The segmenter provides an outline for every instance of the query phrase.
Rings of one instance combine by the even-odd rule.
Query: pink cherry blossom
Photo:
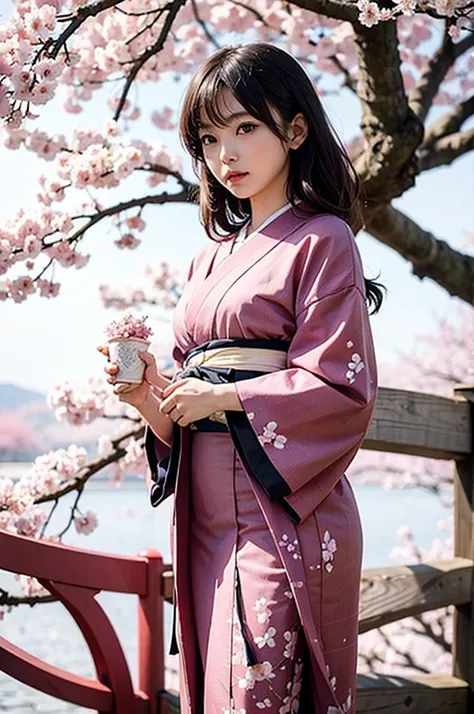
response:
[[[127,219],[127,224],[128,228],[135,230],[138,230],[139,232],[143,231],[146,226],[146,224],[144,220],[138,215],[134,216]]]
[[[77,532],[84,535],[88,535],[92,533],[96,528],[98,524],[98,519],[95,513],[89,510],[86,513],[80,516],[76,516],[74,519],[74,524]]]
[[[42,105],[47,103],[54,96],[55,92],[55,87],[50,83],[44,81],[36,84],[33,89],[31,93],[31,102],[35,105]]]
[[[376,2],[369,2],[369,0],[359,0],[357,6],[360,11],[358,18],[362,25],[364,25],[367,27],[371,27],[379,23],[381,19],[380,10]]]
[[[58,420],[77,425],[88,423],[104,414],[106,401],[109,395],[105,383],[94,383],[82,388],[75,388],[68,382],[54,386],[52,390],[48,393],[47,400],[48,406],[54,410]]]
[[[119,239],[113,242],[118,248],[123,249],[134,249],[140,245],[141,241],[135,237],[132,233],[128,233],[124,235]]]
[[[11,108],[10,101],[7,94],[7,90],[4,86],[0,86],[0,118],[8,116],[10,112]]]
[[[19,581],[23,594],[27,597],[39,597],[44,596],[49,594],[47,590],[41,585],[37,579],[29,576],[19,575],[14,577]]]
[[[135,316],[131,313],[128,313],[118,321],[113,321],[104,329],[108,340],[117,339],[129,339],[133,338],[144,339],[148,339],[153,334],[153,330],[146,324],[147,316]]]
[[[37,282],[39,294],[42,297],[48,297],[46,298],[56,297],[59,293],[60,288],[60,284],[51,282],[45,279],[39,279]]]

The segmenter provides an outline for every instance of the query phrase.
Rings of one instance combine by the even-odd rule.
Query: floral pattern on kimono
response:
[[[352,233],[344,223],[335,218],[337,229],[328,241],[316,241],[314,250],[303,267],[295,297],[295,330],[289,344],[286,368],[236,383],[236,390],[245,413],[254,417],[247,424],[253,431],[270,465],[281,478],[275,486],[275,473],[270,486],[261,483],[271,497],[282,500],[296,512],[295,520],[305,518],[317,504],[305,500],[305,486],[316,480],[320,487],[320,501],[324,499],[352,461],[361,444],[369,425],[375,404],[377,381],[374,350],[365,293],[364,279],[359,256]],[[316,248],[319,242],[323,242],[327,251],[325,268],[318,274],[321,258]]]

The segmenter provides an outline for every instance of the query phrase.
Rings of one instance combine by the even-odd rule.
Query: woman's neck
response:
[[[286,197],[283,199],[279,199],[272,202],[269,202],[264,205],[255,207],[251,198],[251,219],[247,229],[247,235],[248,235],[257,229],[270,216],[288,203],[288,199]]]

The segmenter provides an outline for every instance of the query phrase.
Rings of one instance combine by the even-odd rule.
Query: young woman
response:
[[[269,44],[257,43],[219,50],[200,67],[187,92],[181,117],[180,134],[199,174],[201,219],[211,241],[193,259],[184,291],[174,314],[176,376],[171,382],[158,372],[152,354],[141,353],[147,365],[143,384],[114,387],[120,399],[135,406],[147,422],[146,446],[152,474],[151,502],[155,506],[174,490],[173,553],[177,623],[173,651],[179,650],[181,710],[185,714],[354,714],[362,535],[357,506],[345,472],[364,439],[375,404],[377,378],[368,307],[379,309],[383,297],[378,284],[365,279],[353,232],[361,227],[357,179],[346,153],[334,135],[308,76],[291,55]],[[117,365],[105,367],[113,384]]]

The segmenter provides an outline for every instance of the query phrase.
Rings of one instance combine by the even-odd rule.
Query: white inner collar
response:
[[[291,206],[291,202],[285,203],[285,205],[278,209],[269,216],[255,229],[248,235],[246,235],[248,228],[248,223],[243,226],[239,231],[235,240],[235,243],[240,243],[250,239],[256,234],[262,231],[269,223],[282,214]],[[301,201],[295,201],[298,203]]]

